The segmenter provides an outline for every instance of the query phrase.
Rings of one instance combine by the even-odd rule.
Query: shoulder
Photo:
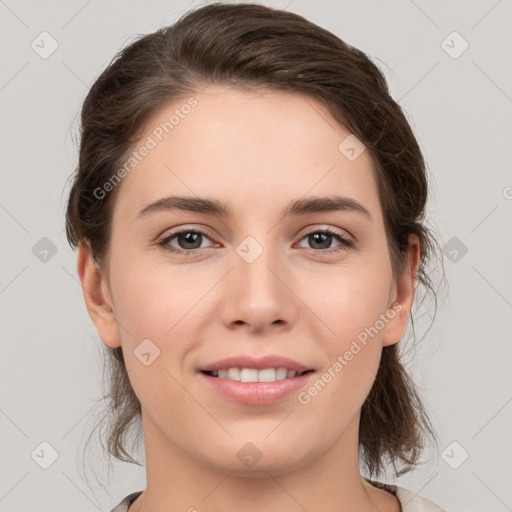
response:
[[[374,486],[385,490],[396,496],[401,506],[403,512],[447,512],[432,501],[422,497],[417,493],[413,491],[397,485],[383,483],[371,480],[365,478],[365,480]]]
[[[112,512],[127,512],[130,506],[135,500],[144,491],[136,491],[127,496],[116,506],[110,511]]]
[[[394,486],[396,490],[396,495],[401,505],[403,512],[446,512],[446,511],[433,502],[427,499],[412,491],[402,487]]]

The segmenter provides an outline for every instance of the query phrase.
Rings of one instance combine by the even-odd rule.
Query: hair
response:
[[[119,51],[93,84],[84,101],[81,111],[79,162],[74,174],[66,211],[66,236],[72,248],[83,245],[88,248],[99,269],[108,277],[109,245],[113,210],[120,185],[100,200],[93,192],[103,186],[122,165],[143,133],[150,118],[162,108],[204,89],[208,84],[222,84],[246,90],[267,89],[301,94],[324,105],[336,121],[356,135],[366,146],[374,165],[393,275],[396,279],[403,274],[409,235],[416,234],[420,243],[420,262],[416,280],[434,297],[437,308],[437,297],[428,271],[438,245],[425,219],[428,184],[425,163],[420,148],[401,108],[391,97],[383,74],[366,54],[297,14],[257,4],[212,3],[188,12],[175,23],[147,35],[139,35],[127,46]],[[436,435],[416,388],[405,367],[397,343],[383,348],[376,378],[361,410],[359,433],[360,454],[370,477],[380,475],[390,461],[397,477],[420,464],[420,457],[429,439],[437,443]],[[125,444],[141,415],[141,405],[131,386],[121,348],[104,347],[106,353],[105,376],[109,383],[107,422],[101,421],[97,424],[107,429],[107,452],[119,460],[140,465],[127,451]]]

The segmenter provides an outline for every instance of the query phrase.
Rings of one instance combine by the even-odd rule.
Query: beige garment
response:
[[[447,512],[441,508],[431,501],[421,497],[415,492],[399,486],[372,481],[365,479],[374,486],[385,490],[391,493],[397,497],[402,507],[402,512]],[[137,491],[124,498],[111,512],[128,512],[129,507],[143,491]]]

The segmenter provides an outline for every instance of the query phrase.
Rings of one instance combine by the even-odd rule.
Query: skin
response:
[[[404,336],[414,295],[419,261],[418,239],[411,235],[405,273],[398,280],[393,277],[375,176],[369,150],[350,162],[337,148],[350,132],[337,124],[322,104],[294,93],[262,91],[250,92],[215,85],[194,95],[199,104],[123,179],[114,210],[108,268],[100,272],[85,245],[79,248],[78,267],[87,309],[103,342],[111,348],[122,346],[130,381],[141,403],[147,468],[147,488],[131,507],[130,512],[185,511],[191,509],[230,512],[321,510],[400,511],[399,501],[388,492],[373,487],[361,478],[358,459],[358,428],[361,409],[377,373],[382,347],[396,343]],[[373,325],[396,302],[403,307],[307,406],[299,403],[295,394],[278,403],[265,406],[241,405],[213,392],[196,374],[199,366],[236,354],[281,354],[313,367],[321,376],[365,329]],[[226,217],[176,210],[162,211],[137,220],[137,214],[146,204],[172,194],[215,198],[230,203],[235,215]],[[354,211],[316,213],[279,220],[280,211],[294,198],[335,194],[355,199],[371,213],[371,220]],[[173,248],[197,252],[190,257],[165,251],[156,242],[173,231],[193,228],[206,233],[193,250],[176,237],[170,243]],[[305,236],[329,227],[357,243],[356,248],[343,248],[335,237],[322,246]],[[254,238],[264,251],[253,263],[247,263],[235,250],[248,235]],[[147,367],[133,353],[147,337],[160,349],[160,355]],[[253,467],[245,467],[236,454],[249,441],[263,454]],[[184,101],[161,109],[151,120],[141,142]],[[331,248],[341,248],[340,253],[327,252]]]

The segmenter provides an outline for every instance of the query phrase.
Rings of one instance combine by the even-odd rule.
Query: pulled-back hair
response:
[[[79,162],[73,180],[66,212],[66,235],[71,246],[86,245],[103,272],[107,273],[112,214],[119,186],[100,199],[96,193],[122,165],[143,133],[150,118],[163,107],[200,91],[210,84],[223,84],[247,90],[262,88],[301,94],[323,104],[339,124],[347,128],[365,144],[374,164],[394,278],[402,276],[409,234],[417,234],[420,244],[419,284],[436,298],[428,268],[438,244],[424,222],[428,188],[425,162],[412,130],[400,106],[391,97],[383,74],[363,52],[349,45],[328,31],[293,13],[256,4],[236,4],[214,3],[190,11],[174,24],[138,38],[119,52],[91,87],[81,111]],[[383,348],[379,369],[374,384],[362,407],[359,431],[360,454],[370,476],[380,475],[390,461],[397,476],[416,466],[428,439],[436,441],[434,430],[400,354],[398,343]],[[104,347],[106,352],[106,378],[109,383],[107,421],[101,420],[96,424],[106,430],[107,452],[119,460],[139,464],[127,451],[126,442],[137,423],[140,431],[141,405],[130,384],[121,348]]]

